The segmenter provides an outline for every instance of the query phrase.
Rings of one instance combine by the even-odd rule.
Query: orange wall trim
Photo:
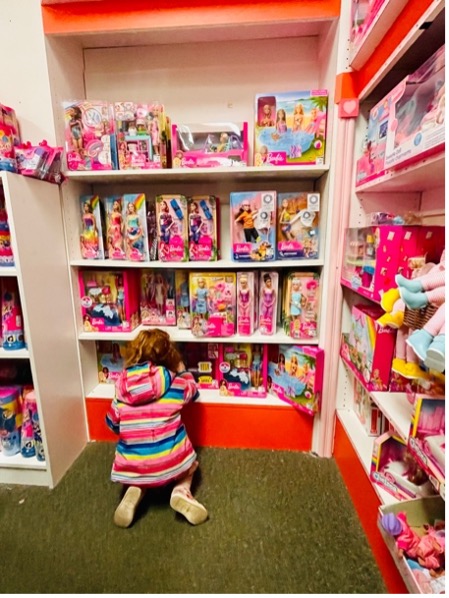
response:
[[[186,407],[183,416],[189,435],[194,445],[213,447],[311,451],[313,418],[290,407],[235,405],[223,405],[200,403],[194,403]],[[90,439],[100,441],[115,441],[117,437],[107,427],[104,420],[110,402],[103,399],[87,398],[86,405]]]
[[[336,426],[334,458],[338,466],[350,494],[361,523],[365,532],[389,593],[396,594],[409,594],[403,580],[377,527],[377,513],[380,502],[340,422],[337,419]]]
[[[198,0],[194,2],[186,0],[160,0],[149,2],[145,0],[136,0],[125,2],[121,0],[86,1],[42,4],[42,12],[45,35],[79,34],[84,33],[102,33],[134,30],[138,31],[165,28],[187,28],[229,24],[237,26],[246,24],[257,23],[285,22],[303,20],[327,20],[336,19],[340,13],[340,0],[285,0],[271,3],[230,0],[221,3],[210,0]]]
[[[413,30],[422,17],[434,0],[409,0],[401,12],[371,56],[360,70],[355,73],[355,89],[358,98],[364,89],[374,77],[382,68],[385,63],[405,38],[409,32]]]

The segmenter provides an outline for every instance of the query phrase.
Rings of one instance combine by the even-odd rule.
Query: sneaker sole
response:
[[[121,502],[114,513],[114,522],[116,526],[123,528],[129,527],[133,521],[135,512],[143,494],[141,489],[137,487],[132,487],[127,490]]]
[[[181,495],[173,495],[170,500],[170,505],[172,509],[181,514],[193,525],[197,525],[205,522],[208,516],[208,512],[204,506],[196,502],[192,502],[187,498]]]
[[[445,370],[445,355],[441,352],[435,349],[430,348],[427,352],[426,358],[424,362],[427,367],[441,373]]]

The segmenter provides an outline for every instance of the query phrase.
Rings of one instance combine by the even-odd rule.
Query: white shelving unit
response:
[[[27,348],[15,351],[0,350],[0,359],[26,359],[30,361],[33,384],[36,394],[46,460],[41,463],[35,458],[23,458],[20,454],[10,457],[0,454],[0,482],[5,483],[31,484],[54,487],[88,441],[81,385],[77,340],[71,305],[71,291],[58,187],[41,181],[5,172],[0,172],[0,184],[3,188],[11,233],[11,240],[16,268],[2,268],[0,275],[17,276],[27,344]]]

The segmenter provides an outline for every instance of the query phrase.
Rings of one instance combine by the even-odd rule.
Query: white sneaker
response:
[[[171,496],[170,503],[171,508],[182,515],[193,525],[197,525],[205,522],[208,517],[208,513],[205,507],[196,500],[194,499],[189,490],[182,488],[174,488]]]
[[[126,528],[130,526],[134,518],[135,512],[143,496],[144,492],[142,488],[135,486],[130,486],[127,490],[122,500],[114,513],[114,523],[119,527]]]

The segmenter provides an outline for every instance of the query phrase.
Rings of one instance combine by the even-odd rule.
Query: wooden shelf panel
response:
[[[323,260],[319,259],[276,260],[264,262],[236,262],[230,259],[221,259],[216,261],[178,262],[166,262],[156,261],[136,262],[125,260],[89,260],[81,259],[71,261],[71,267],[108,268],[126,268],[159,269],[176,270],[180,269],[197,270],[217,270],[230,269],[234,270],[247,269],[255,269],[260,270],[285,268],[304,269],[315,267],[320,267],[324,265]]]
[[[370,396],[375,403],[393,425],[401,437],[404,441],[408,440],[410,425],[413,411],[413,407],[410,402],[409,402],[405,393],[379,392],[370,392]]]

